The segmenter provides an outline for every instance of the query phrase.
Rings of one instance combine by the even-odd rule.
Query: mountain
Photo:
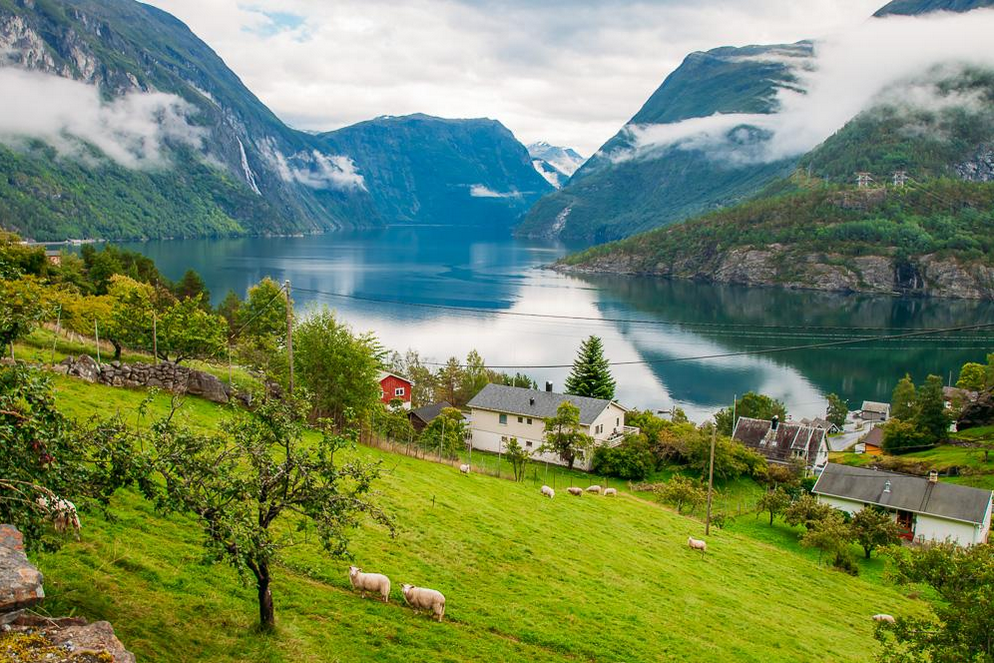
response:
[[[692,54],[668,77],[631,120],[573,175],[563,188],[537,202],[516,232],[520,234],[600,241],[615,239],[742,200],[776,177],[789,173],[795,163],[789,160],[760,164],[739,164],[715,160],[703,149],[687,144],[671,143],[657,147],[645,142],[653,125],[677,126],[684,121],[731,113],[768,114],[776,110],[776,90],[797,84],[792,65],[803,65],[813,52],[810,42],[794,44],[721,48]],[[749,141],[763,138],[748,133],[739,139]],[[733,135],[742,127],[725,128],[725,133]]]
[[[532,159],[533,166],[555,189],[560,189],[584,162],[585,158],[571,148],[565,148],[551,145],[543,141],[528,144],[527,149]]]
[[[484,197],[466,216],[483,210],[480,220],[509,223],[541,194],[553,190],[532,168],[525,148],[499,124],[484,120],[378,121],[319,135],[294,130],[281,122],[197,36],[170,14],[132,0],[0,0],[0,80],[6,112],[0,111],[0,226],[41,241],[84,237],[123,238],[306,233],[426,218],[435,210],[451,210],[456,201]],[[446,220],[461,223],[464,218],[447,212]],[[396,159],[397,173],[387,172]],[[436,139],[445,145],[428,147]]]
[[[994,6],[994,0],[894,0],[876,12],[873,16],[880,17],[891,15],[917,15],[940,11],[964,12],[979,8]]]
[[[399,117],[381,117],[315,137],[322,151],[350,155],[364,179],[377,214],[390,221],[450,224],[513,224],[537,199],[554,188],[532,166],[528,152],[500,122],[488,119],[448,120],[421,114]]]

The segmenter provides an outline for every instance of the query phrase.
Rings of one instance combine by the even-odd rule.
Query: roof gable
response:
[[[826,430],[792,422],[779,423],[774,432],[771,421],[744,417],[740,417],[737,421],[732,437],[750,449],[759,453],[771,461],[787,463],[798,454],[810,464],[817,458],[820,447],[824,444]]]
[[[880,506],[982,525],[992,499],[992,492],[948,483],[930,482],[928,478],[829,463],[812,489],[812,493],[827,495]]]
[[[580,409],[580,424],[591,425],[613,401],[495,384],[490,383],[467,403],[467,407],[544,419],[555,416],[559,405],[566,401],[571,402]]]
[[[446,400],[441,402],[430,404],[414,409],[409,412],[409,416],[416,417],[425,423],[429,423],[441,414],[442,409],[453,407]]]

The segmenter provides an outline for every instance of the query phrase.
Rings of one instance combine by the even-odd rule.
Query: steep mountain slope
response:
[[[393,222],[429,222],[439,224],[512,224],[535,201],[554,187],[533,168],[527,151],[501,123],[488,119],[449,120],[417,114],[403,117],[381,117],[317,136],[316,141],[323,151],[350,155],[364,179],[378,216]]]
[[[0,226],[43,241],[79,237],[130,238],[318,232],[343,227],[377,225],[399,221],[510,223],[551,186],[532,168],[526,149],[502,126],[492,121],[424,118],[377,120],[316,137],[287,127],[254,95],[206,44],[169,13],[129,0],[0,0],[0,86],[12,107],[0,121]]]
[[[893,0],[876,12],[873,16],[880,17],[891,15],[918,15],[938,11],[944,11],[963,12],[978,8],[994,6],[994,0]]]
[[[563,189],[537,202],[517,231],[522,234],[602,241],[618,238],[740,200],[774,178],[787,172],[795,165],[791,161],[741,165],[714,160],[705,151],[686,144],[656,148],[646,143],[640,129],[649,125],[672,124],[693,118],[704,118],[717,113],[770,113],[776,109],[775,91],[797,82],[790,63],[802,63],[811,55],[811,45],[803,42],[791,45],[727,47],[691,54],[664,82],[626,126],[581,167]]]

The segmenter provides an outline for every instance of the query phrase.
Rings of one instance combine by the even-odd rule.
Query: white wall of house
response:
[[[926,541],[944,541],[948,539],[964,546],[985,542],[989,534],[991,512],[989,506],[984,522],[988,524],[984,528],[973,524],[919,513],[915,514],[915,525],[914,534],[916,541],[920,537]],[[853,515],[866,506],[862,502],[831,496],[818,495],[818,500],[835,508]],[[896,520],[896,512],[891,512],[892,518]]]
[[[470,422],[471,442],[474,449],[498,453],[503,453],[508,440],[515,437],[523,447],[533,453],[533,460],[561,465],[565,465],[556,454],[548,453],[539,454],[535,452],[544,442],[545,419],[473,408],[471,412]],[[624,427],[624,410],[612,402],[585,431],[599,444],[604,443],[617,432],[622,432]],[[591,453],[587,455],[584,461],[575,463],[575,467],[585,470],[590,470]]]

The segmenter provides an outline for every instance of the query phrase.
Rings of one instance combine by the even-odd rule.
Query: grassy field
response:
[[[903,463],[916,463],[926,470],[932,469],[945,473],[954,468],[960,473],[954,476],[941,476],[942,481],[991,490],[994,489],[994,452],[990,456],[990,462],[985,462],[983,449],[951,444],[945,444],[928,450],[904,454],[897,458]],[[846,453],[831,453],[829,461],[856,466],[867,466],[880,461],[881,457],[864,454]],[[990,428],[986,428],[956,433],[956,439],[971,442],[975,442],[990,436],[994,433]]]
[[[384,529],[372,526],[357,534],[352,549],[363,568],[388,574],[394,583],[391,605],[361,599],[349,590],[345,561],[329,559],[311,545],[292,549],[274,584],[279,631],[271,637],[255,634],[256,607],[253,588],[242,585],[229,567],[205,565],[197,526],[186,518],[158,516],[145,501],[127,490],[114,499],[110,517],[84,512],[83,540],[36,559],[45,574],[48,612],[112,620],[121,639],[144,661],[705,661],[866,661],[875,648],[869,616],[880,611],[899,614],[927,609],[874,577],[853,578],[819,565],[810,552],[796,550],[796,534],[755,521],[768,540],[747,532],[752,516],[742,519],[741,527],[712,533],[705,558],[686,548],[687,535],[702,536],[703,525],[632,495],[541,498],[530,480],[520,484],[480,474],[464,476],[450,466],[362,447],[354,453],[384,461],[380,500],[398,522],[398,536],[392,540]],[[74,417],[119,411],[131,418],[144,393],[56,378],[60,405]],[[399,604],[402,581],[434,587],[447,595],[446,623],[439,625]],[[178,415],[190,425],[210,428],[223,409],[191,397]],[[158,395],[152,405],[153,415],[167,412],[169,397]]]

